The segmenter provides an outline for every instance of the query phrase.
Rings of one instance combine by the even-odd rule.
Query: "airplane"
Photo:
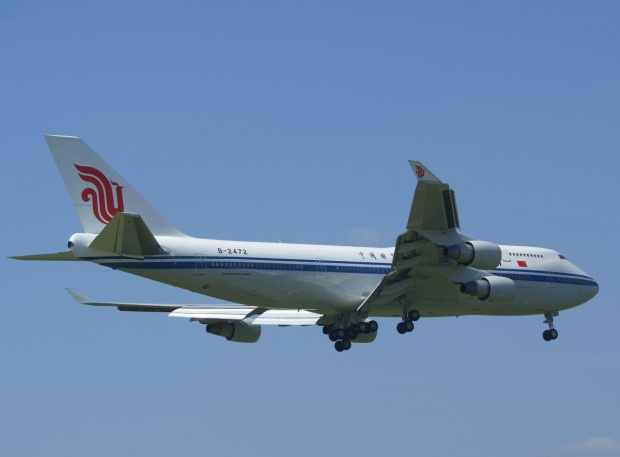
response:
[[[208,333],[234,342],[253,343],[259,340],[263,325],[292,326],[320,326],[338,352],[350,350],[352,343],[369,343],[375,340],[379,326],[375,318],[395,317],[399,319],[395,329],[401,334],[411,333],[418,318],[472,315],[504,316],[543,315],[548,328],[542,333],[545,341],[558,339],[553,319],[562,311],[585,303],[598,293],[599,287],[596,281],[558,252],[545,248],[503,245],[476,239],[461,232],[454,191],[420,162],[408,161],[418,180],[405,231],[398,236],[394,247],[364,247],[253,242],[204,239],[186,235],[172,225],[77,136],[44,135],[85,232],[71,235],[66,252],[11,257],[19,260],[86,261],[227,301],[232,304],[195,305],[109,302],[95,301],[72,289],[66,289],[78,303],[91,306],[116,307],[119,311],[164,313],[204,324]]]

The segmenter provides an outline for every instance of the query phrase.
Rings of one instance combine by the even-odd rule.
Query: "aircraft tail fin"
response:
[[[78,137],[51,135],[44,135],[68,191],[85,232],[90,233],[100,233],[112,219],[116,213],[126,212],[140,215],[149,228],[153,235],[182,236],[184,235],[174,227],[135,190]]]

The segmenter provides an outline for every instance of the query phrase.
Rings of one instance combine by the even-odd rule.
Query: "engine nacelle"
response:
[[[261,325],[254,325],[241,321],[236,321],[234,322],[219,322],[207,324],[206,329],[207,332],[214,335],[224,337],[229,341],[245,343],[254,343],[260,338],[261,332]]]
[[[462,244],[444,247],[443,256],[454,260],[461,264],[470,266],[474,268],[486,270],[493,269],[500,265],[502,254],[501,249],[497,244],[476,240],[472,241],[468,241]]]
[[[514,281],[508,278],[497,276],[488,276],[481,279],[461,284],[460,291],[465,294],[487,301],[500,303],[512,301],[516,294],[516,289]]]
[[[350,341],[353,343],[370,343],[374,341],[377,335],[377,331],[366,334],[364,333],[359,334],[353,339]]]

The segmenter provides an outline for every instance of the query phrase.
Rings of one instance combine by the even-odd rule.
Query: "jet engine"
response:
[[[261,325],[253,325],[243,321],[236,321],[234,322],[219,322],[207,324],[206,328],[206,332],[214,335],[224,337],[229,341],[245,343],[254,343],[260,338],[261,332]]]
[[[501,248],[496,244],[484,241],[474,240],[462,244],[449,246],[444,247],[443,256],[454,260],[461,264],[473,267],[479,269],[488,270],[496,268],[500,263],[502,255]]]
[[[481,279],[464,283],[460,287],[460,291],[465,294],[484,300],[501,303],[511,301],[516,296],[516,289],[514,281],[511,279],[499,276],[488,276]]]

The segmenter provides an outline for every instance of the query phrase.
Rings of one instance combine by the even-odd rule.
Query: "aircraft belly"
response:
[[[327,275],[321,276],[314,272],[292,272],[239,270],[239,272],[216,272],[213,276],[212,286],[203,293],[221,298],[238,303],[279,308],[315,310],[323,314],[331,314],[357,308],[363,299],[363,292],[370,293],[376,284],[369,280],[344,278],[345,275]],[[351,276],[367,276],[365,275],[347,275]]]
[[[234,303],[273,308],[314,310],[322,314],[332,315],[357,309],[364,297],[370,294],[380,280],[380,276],[369,274],[329,273],[321,275],[311,271],[292,272],[286,271],[229,270],[208,269],[201,275],[190,269],[177,269],[171,265],[171,269],[158,269],[118,268],[119,270]],[[469,315],[511,316],[541,314],[550,311],[558,311],[574,307],[589,299],[587,288],[568,284],[522,281],[518,282],[515,299],[507,303],[496,303],[463,296],[456,287],[435,287],[434,281],[419,283],[415,289],[407,294],[411,302],[423,317],[435,317]],[[400,317],[402,312],[402,306],[398,300],[389,297],[385,302],[380,302],[369,311],[373,317]]]
[[[516,295],[512,301],[505,303],[490,302],[476,298],[465,298],[458,300],[433,299],[421,294],[410,295],[411,305],[420,312],[422,317],[440,317],[474,315],[503,316],[518,316],[542,314],[549,311],[560,311],[577,306],[586,300],[574,286],[557,284],[553,287],[548,287],[545,283],[532,283],[518,284]],[[393,302],[374,307],[371,311],[371,316],[382,317],[400,317],[403,309],[398,301]]]

